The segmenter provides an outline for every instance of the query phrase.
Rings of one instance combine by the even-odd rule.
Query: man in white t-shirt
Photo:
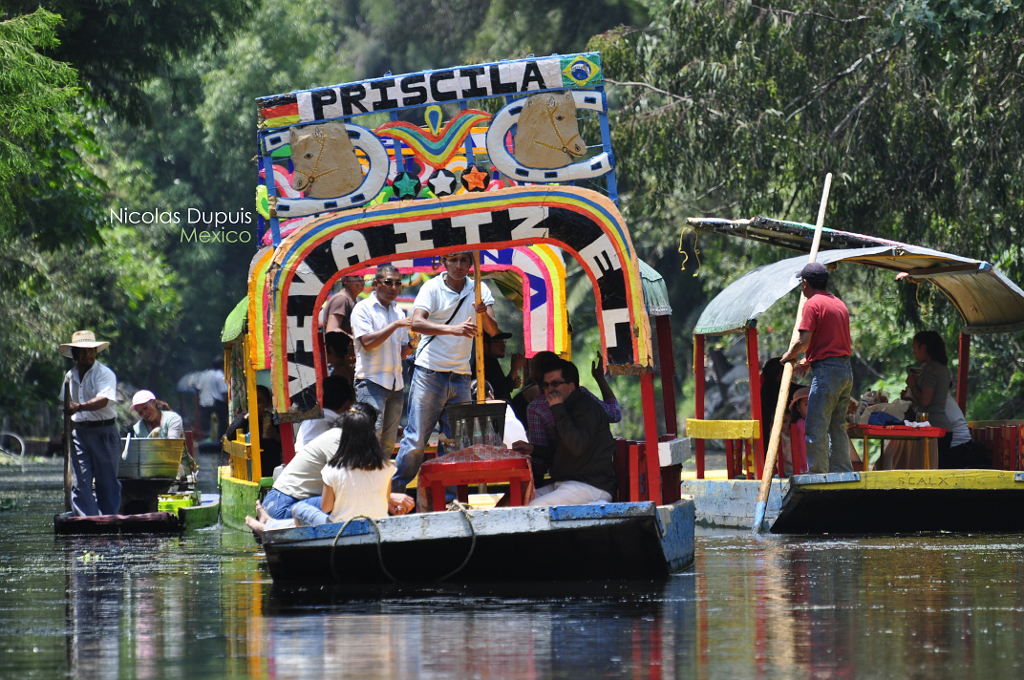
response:
[[[471,401],[470,384],[473,375],[470,360],[474,339],[481,330],[494,335],[499,333],[493,310],[493,296],[487,286],[482,286],[480,307],[474,305],[476,283],[468,275],[472,265],[472,256],[467,251],[448,255],[443,258],[445,273],[432,279],[422,286],[415,300],[411,330],[422,335],[415,358],[415,369],[410,387],[408,421],[396,460],[397,469],[392,484],[393,492],[404,493],[407,485],[418,473],[427,439],[439,421],[447,404]],[[478,328],[475,321],[477,312],[483,314],[483,329]]]

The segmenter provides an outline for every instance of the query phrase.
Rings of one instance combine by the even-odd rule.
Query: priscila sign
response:
[[[391,77],[386,77],[261,98],[257,100],[260,117],[260,126],[264,128],[415,107],[421,107],[450,101],[514,95],[579,87],[594,87],[603,85],[600,55],[596,53],[570,55],[490,63]]]

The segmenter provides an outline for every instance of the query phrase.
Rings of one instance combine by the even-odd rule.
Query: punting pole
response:
[[[766,453],[762,477],[754,513],[752,531],[756,534],[761,532],[766,510],[766,503],[776,465],[784,415],[789,394],[788,386],[792,379],[794,367],[792,361],[785,364],[768,449]],[[811,248],[807,263],[815,262],[819,248],[824,218],[833,174],[829,173],[826,176]],[[801,293],[790,346],[799,338],[799,329],[806,299]]]
[[[71,469],[72,425],[71,417],[68,411],[70,403],[70,379],[64,383],[63,411],[64,417],[63,439],[64,469],[64,492],[65,512],[71,512],[71,502],[72,478]],[[73,370],[77,369],[77,366],[71,369]]]
[[[483,350],[484,314],[476,313],[477,334],[475,338],[477,394],[477,403],[483,404],[486,400],[486,391]],[[474,288],[475,292],[475,305],[479,306],[482,301],[482,289],[483,281],[480,268],[480,251],[473,251],[473,259],[475,275]]]

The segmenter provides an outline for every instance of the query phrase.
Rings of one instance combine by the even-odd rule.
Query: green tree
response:
[[[991,260],[1016,280],[1024,273],[1019,225],[1024,217],[1024,188],[1021,184],[1024,144],[1019,65],[1021,30],[1016,20],[1018,3],[900,3],[890,6],[837,6],[811,1],[783,2],[770,7],[739,3],[658,0],[648,5],[652,23],[641,30],[619,29],[594,39],[591,46],[602,50],[620,108],[613,126],[625,212],[637,239],[666,254],[678,243],[683,215],[743,217],[762,214],[813,222],[824,173],[836,173],[827,226],[891,238]],[[703,240],[703,295],[680,300],[684,317],[733,278],[758,263],[786,255],[772,249]],[[898,294],[896,328],[876,336],[877,350],[899,346],[913,327],[937,327],[953,342],[957,325],[955,309],[939,300],[921,307],[914,286],[903,286]],[[989,383],[1005,365],[1020,371],[1020,337],[1015,337],[1000,353],[974,365]],[[882,284],[878,276],[867,272],[859,285]],[[872,370],[882,370],[886,352],[872,358]],[[874,321],[863,315],[858,322],[868,328]]]

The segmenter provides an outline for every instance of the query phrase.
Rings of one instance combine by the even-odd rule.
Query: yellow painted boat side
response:
[[[799,489],[820,491],[867,490],[1019,490],[1024,492],[1024,481],[1015,482],[1015,473],[1011,471],[989,470],[894,470],[882,471],[860,472],[860,481],[816,484],[800,484]]]

